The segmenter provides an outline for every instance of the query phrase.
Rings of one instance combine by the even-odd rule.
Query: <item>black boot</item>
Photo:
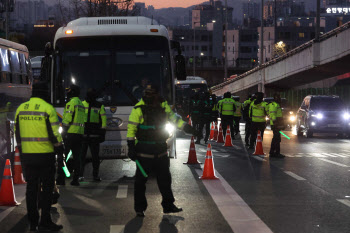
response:
[[[174,204],[171,206],[167,207],[163,207],[163,213],[177,213],[183,211],[183,209],[178,207],[177,208]]]

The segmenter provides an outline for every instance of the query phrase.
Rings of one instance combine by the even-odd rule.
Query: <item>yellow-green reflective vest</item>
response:
[[[56,111],[53,106],[40,98],[32,97],[29,101],[24,103],[19,106],[16,112],[15,121],[16,126],[14,130],[19,129],[19,132],[15,132],[17,134],[19,133],[20,140],[21,141],[17,143],[22,147],[22,153],[32,153],[36,154],[41,153],[54,153],[54,146],[58,146],[62,143],[62,139],[59,130],[59,123]],[[53,135],[54,136],[50,135],[49,131],[52,131]],[[52,129],[48,129],[49,126]]]
[[[255,101],[253,101],[250,106],[249,115],[252,119],[252,122],[266,122],[266,117],[268,110],[268,106],[266,102],[264,102],[264,101],[258,104],[255,103]]]
[[[222,115],[228,116],[232,116],[234,115],[235,107],[235,101],[233,99],[229,98],[225,98],[225,99],[220,100],[218,104],[219,106],[219,111],[221,114]]]
[[[234,114],[235,117],[241,117],[242,115],[241,110],[242,112],[242,103],[236,101],[235,104],[236,110]]]
[[[275,102],[273,102],[269,104],[269,108],[270,124],[271,126],[274,125],[274,120],[275,122],[277,118],[281,118],[283,117],[282,112],[282,110],[279,104]]]
[[[91,107],[90,116],[90,123],[95,123],[100,124],[101,122],[101,128],[104,129],[106,128],[106,124],[107,120],[104,105],[101,105],[101,107]],[[89,104],[86,100],[82,102],[85,110],[85,122],[88,122],[89,108]]]
[[[84,134],[85,111],[84,107],[81,101],[78,97],[74,97],[70,99],[70,100],[66,105],[63,115],[63,121],[62,119],[63,126],[69,127],[68,129],[68,133],[79,134]]]

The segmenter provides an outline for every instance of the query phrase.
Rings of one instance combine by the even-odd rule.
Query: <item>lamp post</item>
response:
[[[196,60],[196,55],[195,40],[195,30],[196,26],[195,28],[196,23],[201,23],[199,22],[193,22],[194,34],[193,49],[193,76],[195,76],[195,72]]]

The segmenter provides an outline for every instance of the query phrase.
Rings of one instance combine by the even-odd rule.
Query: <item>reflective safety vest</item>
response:
[[[99,107],[92,107],[90,108],[89,104],[86,100],[82,102],[85,109],[85,134],[92,136],[93,135],[103,135],[105,134],[106,124],[107,120],[104,105],[102,105]]]
[[[19,106],[16,112],[15,121],[16,128],[15,126],[17,142],[19,146],[21,146],[23,154],[37,154],[54,153],[54,146],[60,146],[62,143],[62,138],[59,132],[59,123],[56,111],[53,106],[42,99],[36,97],[32,97],[29,101],[24,103]]]
[[[273,102],[268,105],[269,107],[270,124],[271,126],[275,124],[273,123],[276,122],[277,118],[281,118],[283,117],[282,110],[280,106],[277,102],[273,101],[275,102]]]
[[[268,111],[268,105],[266,102],[262,101],[261,103],[257,104],[255,104],[255,101],[253,101],[250,106],[249,115],[252,120],[252,122],[266,122],[266,118]]]
[[[78,97],[74,97],[70,99],[70,100],[66,105],[65,110],[64,108],[63,118],[62,122],[64,126],[68,127],[68,133],[79,134],[84,134],[85,111],[84,107],[81,101]]]
[[[220,115],[232,116],[234,115],[235,109],[235,101],[233,99],[229,98],[225,98],[225,99],[220,100],[218,104],[219,106],[219,112],[222,114]]]
[[[235,104],[236,110],[234,114],[235,117],[241,117],[242,115],[242,111],[241,113],[242,109],[242,103],[236,101]]]
[[[194,101],[196,100],[192,100],[192,110],[191,114],[194,115],[199,115],[200,113],[200,100]]]
[[[250,100],[252,99],[247,99],[249,100],[245,100],[243,104],[243,108],[244,108],[248,107],[248,109],[252,101]]]
[[[160,108],[154,109],[150,108],[146,105],[142,99],[135,105],[129,117],[127,136],[127,140],[135,140],[136,146],[136,150],[138,153],[156,155],[162,154],[167,152],[167,145],[166,141],[169,137],[169,133],[166,128],[166,124],[170,121],[170,122],[174,123],[177,128],[182,129],[186,123],[176,116],[169,106],[166,101],[162,102]]]

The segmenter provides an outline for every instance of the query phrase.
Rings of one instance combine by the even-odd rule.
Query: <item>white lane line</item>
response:
[[[250,156],[250,157],[255,159],[259,161],[266,161],[266,160],[258,156],[254,155]]]
[[[321,153],[324,155],[327,157],[327,156],[330,157],[338,157],[334,155],[333,155],[330,153]]]
[[[118,191],[116,197],[117,199],[122,198],[127,198],[128,185],[118,185]]]
[[[334,164],[338,166],[345,167],[350,167],[350,166],[343,164],[332,161],[327,159],[319,158],[318,159],[329,163]]]
[[[320,157],[328,157],[324,155],[323,155],[320,153],[308,153],[315,157],[319,158]]]
[[[122,169],[123,171],[128,170],[130,170],[131,166],[130,163],[124,163]]]
[[[346,199],[337,199],[337,201],[341,202],[341,203],[346,205],[346,206],[350,207],[350,200]]]
[[[125,225],[111,225],[110,228],[110,233],[124,233]]]
[[[270,233],[272,232],[269,228],[253,211],[236,192],[225,180],[216,170],[215,173],[219,180],[203,180],[204,185],[216,204],[218,208],[231,228],[233,232],[238,233]],[[203,175],[202,174],[202,170],[197,169],[196,171],[199,176]]]
[[[307,180],[305,179],[302,177],[301,177],[290,171],[284,171],[286,174],[296,179],[297,180]]]
[[[346,156],[343,155],[338,153],[328,153],[334,155],[337,157],[341,157],[345,158]]]

